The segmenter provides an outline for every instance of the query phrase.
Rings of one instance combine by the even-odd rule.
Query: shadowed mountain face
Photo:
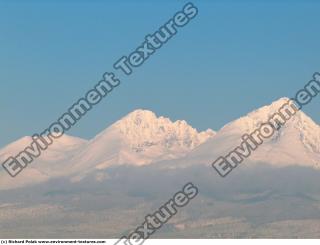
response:
[[[194,200],[155,235],[161,238],[264,237],[318,237],[320,233],[320,177],[317,165],[320,159],[320,127],[300,111],[269,139],[264,142],[252,155],[225,178],[221,178],[211,166],[212,161],[238,146],[244,133],[251,133],[263,123],[288,100],[283,98],[267,106],[256,110],[239,119],[229,123],[217,132],[210,130],[199,132],[184,121],[171,122],[168,118],[158,117],[151,111],[137,110],[119,120],[89,141],[65,135],[58,140],[38,159],[31,164],[16,178],[12,178],[2,169],[0,173],[0,237],[39,237],[40,233],[45,238],[70,238],[74,237],[99,238],[115,238],[138,225],[145,215],[153,212],[186,183],[191,181],[199,187],[200,195]],[[8,156],[16,154],[30,144],[31,138],[25,137],[0,150],[0,160],[5,160]]]

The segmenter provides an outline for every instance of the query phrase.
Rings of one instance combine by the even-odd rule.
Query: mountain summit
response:
[[[104,169],[125,164],[139,166],[157,162],[163,167],[174,167],[201,164],[208,164],[208,168],[215,159],[221,156],[225,156],[241,144],[241,135],[251,133],[264,123],[287,102],[289,98],[282,98],[270,104],[255,110],[240,118],[229,123],[216,133],[210,129],[200,133],[183,120],[172,121],[168,118],[157,115],[151,111],[141,109],[133,111],[104,130],[94,138],[88,141],[65,135],[46,150],[40,158],[30,165],[19,175],[13,179],[2,169],[0,173],[0,189],[8,189],[46,181],[53,178],[65,176],[71,180],[79,181],[90,173],[99,174],[99,179],[103,178]],[[277,167],[292,165],[298,165],[315,168],[320,161],[320,126],[300,110],[279,130],[269,139],[264,141],[243,164],[253,164],[267,163]],[[0,160],[4,161],[8,156],[16,154],[27,146],[26,142],[32,141],[30,137],[25,137],[0,150]]]
[[[320,160],[320,126],[318,125],[302,111],[298,111],[294,116],[285,123],[279,130],[274,132],[273,136],[269,139],[264,139],[264,142],[245,162],[266,163],[276,166],[299,165],[303,166],[318,167]],[[245,134],[250,134],[260,127],[261,124],[268,122],[269,118],[273,116],[281,107],[290,100],[287,98],[282,98],[270,104],[255,110],[240,118],[229,123],[219,130],[213,140],[207,142],[202,145],[193,152],[187,157],[198,156],[207,156],[206,160],[215,160],[217,157],[226,155],[236,147],[241,144],[241,136]]]
[[[94,166],[99,169],[103,169],[112,165],[126,164],[143,165],[162,160],[176,159],[182,157],[195,148],[214,136],[215,132],[210,129],[200,133],[185,122],[180,120],[173,122],[168,118],[162,117],[158,117],[152,112],[148,110],[143,110],[139,109],[130,113],[103,131],[90,141],[87,146],[75,161],[74,168],[82,168],[88,164],[88,169]]]
[[[214,136],[215,132],[210,129],[200,133],[189,125],[183,120],[179,120],[173,123],[169,118],[161,117],[157,117],[153,112],[146,110],[136,110],[114,124],[113,126],[119,129],[120,133],[125,137],[127,142],[135,152],[143,152],[155,146],[160,146],[163,150],[165,149],[183,153],[191,150],[203,143],[208,139]]]

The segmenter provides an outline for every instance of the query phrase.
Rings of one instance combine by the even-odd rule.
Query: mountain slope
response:
[[[11,188],[45,181],[55,177],[69,176],[73,179],[78,179],[90,172],[104,169],[110,166],[123,164],[142,165],[149,164],[156,161],[181,158],[189,152],[214,136],[215,132],[210,129],[204,132],[198,132],[184,121],[179,121],[173,122],[169,119],[164,117],[157,117],[153,112],[146,110],[135,110],[103,131],[90,141],[86,141],[81,139],[65,135],[57,140],[20,174],[14,180],[2,170],[0,173],[0,188]],[[32,137],[23,137],[23,138],[7,146],[0,151],[0,160],[3,161],[11,155],[15,155],[31,143]]]
[[[73,169],[89,169],[94,166],[97,169],[103,169],[112,165],[127,164],[142,165],[161,160],[176,159],[183,156],[209,139],[214,137],[215,133],[210,129],[204,132],[198,132],[184,121],[179,121],[173,122],[169,119],[164,117],[157,117],[153,112],[146,110],[136,110],[129,114],[106,129],[89,142],[87,146],[80,155],[73,159]]]
[[[17,176],[13,178],[8,175],[2,167],[0,170],[0,189],[9,189],[42,182],[54,177],[59,176],[65,172],[65,166],[67,163],[87,142],[86,140],[76,137],[64,135],[61,138],[57,139],[43,152],[39,158],[37,158],[30,164]],[[32,139],[30,136],[26,136],[8,145],[0,150],[0,161],[3,162],[10,156],[15,156],[32,143]]]
[[[299,165],[317,167],[320,160],[320,127],[309,117],[304,112],[300,111],[295,114],[280,130],[276,131],[270,139],[264,140],[264,143],[244,162],[262,162],[271,164],[276,166]],[[229,123],[219,130],[213,140],[210,140],[199,147],[189,154],[187,158],[203,161],[213,161],[220,156],[224,156],[241,144],[241,136],[246,133],[249,134],[255,131],[262,123],[266,123],[270,117],[280,109],[288,100],[288,98],[282,98],[269,105],[260,108],[236,120]]]
[[[63,135],[62,137],[55,140],[53,144],[48,147],[45,154],[43,154],[38,158],[47,161],[54,160],[58,160],[64,158],[66,153],[71,152],[84,145],[87,141],[80,138],[67,135]],[[32,143],[32,137],[28,136],[25,136],[10,144],[6,146],[0,150],[0,159],[2,160],[7,157],[16,155],[26,147]]]
[[[116,122],[89,141],[65,135],[57,141],[37,159],[24,170],[20,175],[13,179],[1,168],[0,173],[0,189],[8,189],[41,182],[58,177],[66,177],[73,181],[79,181],[90,173],[96,174],[98,179],[104,179],[104,170],[112,166],[117,166],[125,164],[136,166],[147,165],[151,163],[156,163],[163,168],[186,167],[190,165],[203,164],[209,165],[220,156],[224,156],[241,144],[241,136],[245,133],[249,134],[256,130],[261,124],[266,122],[289,99],[281,98],[270,105],[262,107],[236,120],[229,123],[216,133],[211,130],[199,132],[184,121],[173,122],[169,119],[164,117],[157,117],[153,112],[146,110],[136,110]],[[263,163],[267,163],[278,167],[294,165],[299,165],[309,167],[317,167],[320,160],[320,127],[301,111],[300,111],[269,139],[264,141],[243,164],[253,165]],[[31,137],[24,137],[0,150],[0,160],[4,161],[9,155],[15,155],[31,142]]]

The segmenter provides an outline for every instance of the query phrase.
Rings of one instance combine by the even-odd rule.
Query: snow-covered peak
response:
[[[139,124],[141,120],[146,121],[151,121],[156,119],[157,117],[155,113],[149,110],[142,109],[138,109],[131,112],[119,121],[131,120],[129,121],[135,121],[135,123]]]
[[[184,150],[191,150],[204,142],[216,134],[210,129],[200,133],[183,120],[178,120],[173,122],[168,118],[162,117],[158,117],[152,111],[139,109],[132,112],[114,124],[113,127],[117,128],[130,146],[137,152],[143,151],[154,146],[160,145],[168,149]]]
[[[139,109],[132,112],[127,115],[107,128],[90,141],[87,146],[80,155],[75,158],[73,169],[81,168],[92,169],[92,168],[103,169],[113,165],[126,164],[143,165],[163,160],[176,159],[184,156],[192,150],[214,136],[215,132],[210,129],[200,133],[189,125],[186,121],[180,120],[173,122],[168,118],[162,117],[158,117],[152,111]]]
[[[240,118],[225,125],[221,130],[221,131],[226,132],[230,132],[235,133],[235,131],[238,131],[244,133],[249,133],[260,127],[261,124],[268,122],[268,121],[274,114],[278,112],[280,108],[289,102],[290,100],[289,98],[283,97],[273,102],[269,105],[264,106],[255,110]],[[296,116],[297,115],[303,114],[303,112],[297,112]]]
[[[165,160],[169,160],[168,164],[175,164],[179,160],[182,165],[203,163],[207,164],[220,156],[224,156],[241,144],[241,136],[245,133],[251,133],[264,123],[287,102],[289,98],[282,98],[268,105],[260,108],[228,124],[216,133],[210,129],[199,132],[182,119],[172,122],[169,118],[158,116],[151,111],[138,109],[130,113],[103,131],[91,140],[87,141],[74,137],[65,135],[58,139],[34,162],[17,178],[13,179],[4,172],[0,170],[0,189],[13,188],[30,184],[42,182],[54,177],[65,176],[73,176],[81,178],[91,172],[100,171],[111,166],[124,164],[143,165]],[[276,131],[273,137],[265,141],[250,157],[249,162],[256,163],[262,162],[280,166],[293,165],[316,166],[320,161],[320,127],[300,110],[280,130]],[[16,155],[32,142],[32,137],[24,137],[0,150],[0,160],[4,160],[11,155]]]
[[[320,161],[320,126],[317,124],[301,110],[295,113],[289,120],[285,120],[285,124],[279,129],[274,131],[272,137],[263,140],[264,142],[254,154],[250,157],[250,161],[257,162],[263,162],[273,164],[279,166],[294,164],[298,164],[310,166],[317,166]],[[218,131],[213,141],[209,141],[198,148],[195,154],[198,156],[204,155],[212,149],[212,156],[217,157],[220,155],[225,155],[241,143],[241,136],[245,134],[250,134],[258,130],[263,123],[267,123],[275,114],[279,112],[279,109],[289,102],[289,98],[281,98],[268,105],[259,108],[236,120],[229,123]]]
[[[320,153],[320,126],[318,125],[309,117],[302,111],[297,111],[293,117],[286,121],[285,125],[277,132],[273,135],[273,140],[277,139],[285,134],[292,133],[299,134],[299,138],[305,143],[307,148],[311,148]],[[250,133],[259,128],[261,124],[268,122],[272,118],[275,113],[279,113],[279,109],[291,100],[288,98],[284,97],[270,104],[271,105],[264,106],[247,114],[247,115],[236,120],[226,125],[221,131],[226,132],[233,133],[237,131],[243,133]]]
[[[268,120],[271,116],[278,112],[281,107],[285,105],[289,102],[292,103],[289,98],[285,97],[283,97],[273,102],[269,105],[264,106],[247,114],[247,118],[248,117],[254,120],[264,120],[264,122]]]

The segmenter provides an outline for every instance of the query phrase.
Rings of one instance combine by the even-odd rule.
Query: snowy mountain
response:
[[[47,149],[46,154],[41,154],[40,159],[47,161],[52,161],[61,160],[65,158],[67,154],[72,152],[84,145],[87,141],[83,139],[76,137],[64,135],[60,138],[55,140],[53,144]],[[22,150],[27,146],[33,141],[31,136],[26,136],[8,145],[0,150],[0,159],[2,160],[10,156],[15,155]]]
[[[34,161],[17,176],[13,178],[8,175],[2,167],[0,169],[0,189],[9,189],[42,182],[58,176],[65,172],[65,167],[68,161],[73,158],[81,148],[88,142],[83,139],[66,135],[64,135],[60,138],[55,140],[53,144],[49,146],[47,150],[42,153],[41,156]],[[0,150],[0,161],[3,162],[10,156],[16,156],[21,151],[31,144],[33,138],[26,136],[8,145]]]
[[[103,169],[113,165],[126,164],[143,165],[162,160],[168,160],[180,158],[209,139],[214,137],[215,132],[210,129],[204,132],[199,132],[184,121],[179,121],[173,122],[169,119],[164,117],[157,117],[153,112],[146,110],[135,110],[103,131],[88,143],[81,153],[74,159],[73,169],[85,169],[90,170],[94,165],[96,169]]]
[[[219,157],[227,155],[230,151],[241,144],[241,136],[246,133],[250,134],[262,124],[266,122],[289,99],[281,98],[270,105],[262,107],[236,120],[229,123],[217,132],[210,130],[199,132],[184,121],[179,120],[174,122],[164,117],[157,117],[153,112],[146,110],[135,110],[113,124],[89,141],[65,135],[58,140],[35,161],[31,164],[19,175],[13,179],[7,175],[2,168],[0,172],[0,189],[8,189],[41,182],[58,177],[66,177],[73,181],[79,181],[91,173],[96,174],[97,179],[104,178],[105,170],[112,166],[128,165],[141,166],[153,163],[168,169],[200,164],[209,164]],[[253,165],[261,163],[266,163],[279,167],[294,165],[300,165],[315,168],[320,161],[320,127],[301,111],[300,111],[269,139],[264,142],[243,164]],[[0,150],[0,160],[4,161],[9,155],[15,155],[31,142],[31,137],[24,137]]]
[[[256,164],[260,162],[271,164],[275,166],[299,165],[306,166],[317,167],[320,161],[320,126],[318,125],[302,111],[298,111],[280,130],[276,131],[272,137],[264,142],[245,162],[255,163]],[[270,117],[280,109],[289,99],[287,98],[282,98],[269,105],[260,108],[240,118],[225,125],[222,129],[218,131],[215,137],[202,145],[189,154],[187,158],[200,160],[205,162],[214,160],[220,156],[224,156],[241,144],[241,136],[246,133],[249,134],[255,131],[262,123],[266,123]]]
[[[37,159],[19,174],[14,180],[6,174],[2,168],[0,171],[0,189],[5,188],[18,186],[45,181],[51,178],[65,176],[73,176],[72,179],[80,179],[92,171],[104,169],[110,166],[125,164],[130,164],[139,166],[162,160],[176,159],[184,156],[189,152],[214,136],[215,132],[210,129],[203,132],[199,132],[184,121],[179,121],[173,122],[169,119],[164,117],[157,117],[153,112],[146,110],[135,110],[103,131],[90,141],[85,140],[65,135],[57,140]],[[0,160],[3,161],[11,155],[15,155],[31,143],[32,137],[23,137],[23,138],[7,146],[0,151]]]

